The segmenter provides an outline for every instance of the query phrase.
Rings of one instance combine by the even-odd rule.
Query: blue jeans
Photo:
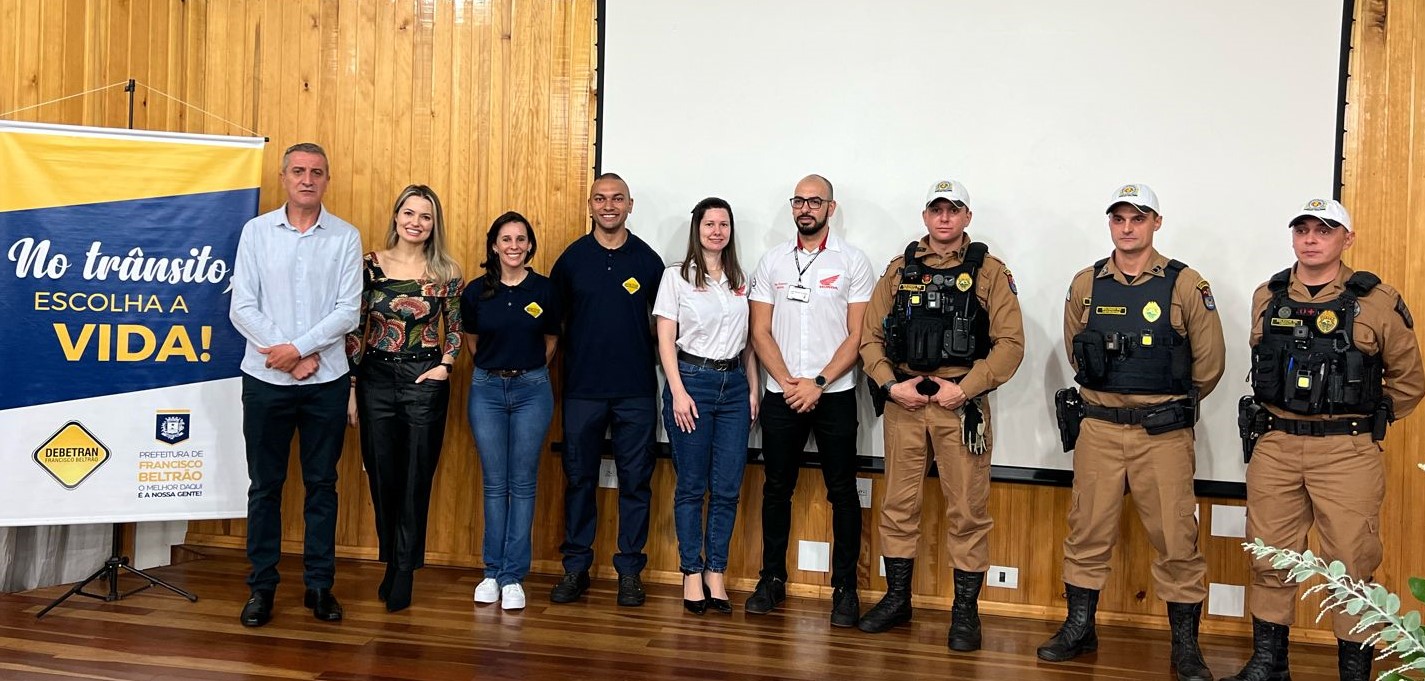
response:
[[[747,457],[751,419],[747,378],[744,370],[719,371],[679,361],[678,370],[684,387],[693,401],[698,415],[693,432],[682,432],[674,422],[671,390],[665,383],[663,395],[663,418],[669,437],[676,476],[674,504],[675,524],[679,547],[680,570],[687,575],[707,570],[720,573],[726,571],[729,545],[734,524]],[[704,496],[709,496],[704,524]]]
[[[473,370],[468,407],[469,418],[482,465],[484,523],[483,552],[486,577],[494,577],[501,587],[522,582],[529,570],[531,561],[531,536],[540,453],[553,414],[553,397],[547,368],[540,368],[512,378],[502,378],[478,367]]]

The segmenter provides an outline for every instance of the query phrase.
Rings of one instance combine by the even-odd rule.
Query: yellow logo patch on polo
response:
[[[1339,320],[1335,312],[1331,310],[1325,310],[1316,318],[1316,326],[1321,333],[1330,333],[1336,329],[1339,324]]]
[[[1102,315],[1115,315],[1120,316],[1127,315],[1127,308],[1122,306],[1097,306],[1094,311],[1095,314]]]
[[[622,282],[622,287],[630,294],[636,293],[641,287],[636,278],[631,277]]]
[[[973,278],[967,273],[961,273],[956,279],[955,285],[958,290],[962,292],[968,291],[973,285]]]
[[[1161,315],[1161,308],[1156,301],[1149,301],[1142,310],[1142,315],[1145,320],[1151,323],[1157,321]]]
[[[523,308],[531,317],[538,318],[543,312],[542,308],[535,302],[532,302]]]

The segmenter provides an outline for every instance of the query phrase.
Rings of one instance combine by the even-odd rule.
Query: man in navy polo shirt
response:
[[[627,184],[617,174],[605,173],[594,180],[588,203],[594,229],[568,246],[552,268],[551,277],[566,306],[563,406],[566,536],[561,548],[565,575],[549,596],[554,603],[574,602],[588,590],[597,520],[596,496],[604,434],[610,427],[619,485],[619,530],[614,565],[619,575],[618,605],[641,606],[646,598],[639,574],[648,560],[643,550],[648,536],[653,460],[652,445],[656,420],[656,346],[649,317],[664,263],[646,243],[628,231],[625,223],[634,206]]]

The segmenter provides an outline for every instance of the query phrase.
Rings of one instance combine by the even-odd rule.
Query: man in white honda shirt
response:
[[[831,182],[817,174],[800,180],[790,201],[798,235],[764,255],[753,275],[750,302],[751,343],[769,378],[760,413],[765,474],[762,513],[763,535],[763,566],[756,589],[745,605],[748,613],[765,614],[785,600],[786,559],[791,517],[791,502],[809,433],[815,435],[828,500],[833,508],[832,584],[834,588],[831,624],[840,627],[854,627],[860,618],[856,570],[861,542],[862,518],[855,482],[857,418],[854,367],[858,359],[862,320],[876,280],[867,255],[829,232],[828,223],[836,208]]]

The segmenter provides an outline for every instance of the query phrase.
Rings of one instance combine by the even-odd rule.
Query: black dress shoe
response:
[[[566,572],[562,579],[552,590],[550,594],[550,600],[554,603],[570,603],[576,601],[588,590],[590,583],[589,575],[587,571]]]
[[[343,616],[343,610],[330,588],[309,588],[305,590],[304,601],[305,607],[311,608],[316,619],[331,622],[340,621]]]
[[[714,598],[711,594],[711,588],[704,582],[704,592],[707,608],[720,613],[727,614],[731,614],[733,610],[731,603],[728,599],[724,599]]]
[[[386,609],[390,612],[397,612],[410,606],[412,598],[413,586],[413,572],[402,570],[397,572],[392,581],[392,585],[386,603]]]
[[[621,574],[619,578],[617,605],[628,607],[635,607],[642,606],[647,598],[639,574]]]
[[[687,612],[697,615],[703,615],[707,609],[708,603],[707,599],[695,600],[697,601],[685,599],[683,601],[683,606]]]
[[[273,608],[274,592],[263,590],[252,591],[250,598],[245,604],[241,612],[240,619],[243,626],[252,627],[261,627],[270,621]]]

